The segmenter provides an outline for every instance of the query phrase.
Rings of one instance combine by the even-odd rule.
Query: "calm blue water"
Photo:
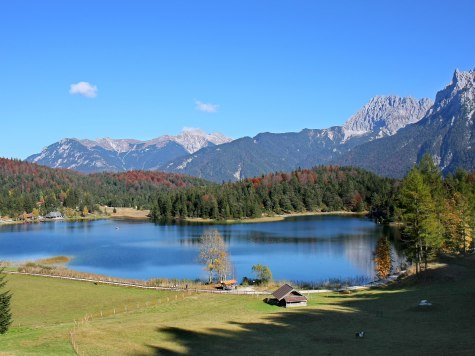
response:
[[[0,227],[0,260],[19,261],[33,260],[58,255],[75,256],[68,266],[76,270],[132,279],[169,278],[205,278],[206,274],[197,261],[199,250],[198,239],[205,229],[214,228],[220,231],[228,246],[236,276],[239,280],[244,276],[252,276],[251,269],[252,265],[259,263],[269,266],[275,278],[293,281],[321,281],[330,278],[351,278],[364,276],[371,279],[374,275],[373,254],[377,238],[388,233],[382,226],[364,218],[336,216],[320,216],[316,217],[300,217],[272,223],[225,225],[157,225],[145,222],[117,221],[107,220],[84,222],[52,222],[36,224],[13,225]]]

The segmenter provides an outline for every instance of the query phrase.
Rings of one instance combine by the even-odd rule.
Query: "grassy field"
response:
[[[15,354],[35,353],[68,354],[73,352],[68,340],[68,332],[74,325],[70,322],[88,313],[95,313],[96,317],[78,328],[74,338],[81,353],[95,355],[133,354],[144,355],[177,355],[181,354],[204,355],[222,353],[234,355],[258,354],[267,355],[301,354],[358,355],[398,354],[409,355],[475,355],[475,259],[451,260],[451,264],[430,272],[422,282],[410,278],[400,284],[383,289],[364,291],[349,295],[336,294],[311,295],[308,308],[287,310],[262,303],[262,297],[200,294],[186,296],[175,301],[173,295],[154,292],[96,285],[85,283],[53,280],[37,277],[11,276],[9,286],[14,293],[15,325],[10,332],[0,338],[0,350]],[[133,304],[160,298],[164,301],[167,296],[171,301],[156,305],[130,309],[114,316],[97,317],[99,311],[113,305]],[[428,299],[433,303],[433,307],[423,308],[416,306],[421,299]],[[367,333],[364,339],[355,339],[355,332],[363,330]]]
[[[0,336],[0,355],[4,352],[15,355],[34,354],[74,354],[69,341],[69,332],[74,326],[74,320],[79,320],[87,314],[97,314],[101,312],[112,314],[115,307],[117,313],[123,313],[125,305],[130,309],[148,302],[167,297],[173,298],[176,293],[151,291],[94,284],[90,283],[17,275],[8,275],[8,288],[13,292],[12,307],[14,322],[8,333]]]
[[[138,210],[131,208],[123,208],[117,207],[115,208],[116,212],[114,214],[114,208],[110,207],[101,207],[101,210],[105,211],[106,213],[110,215],[111,218],[120,219],[130,219],[147,220],[149,219],[148,215],[150,214],[150,210]]]

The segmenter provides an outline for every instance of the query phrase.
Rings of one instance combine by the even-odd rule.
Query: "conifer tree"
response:
[[[424,177],[418,168],[414,167],[405,178],[402,183],[399,201],[399,207],[401,210],[401,216],[405,226],[403,231],[406,239],[409,257],[416,263],[416,271],[418,274],[422,261],[427,269],[428,259],[434,251],[441,247],[443,240],[443,228],[438,216],[431,194],[431,189],[424,181]]]
[[[12,322],[12,315],[10,309],[11,294],[10,291],[5,291],[6,283],[6,277],[3,267],[0,271],[0,334],[5,334]]]

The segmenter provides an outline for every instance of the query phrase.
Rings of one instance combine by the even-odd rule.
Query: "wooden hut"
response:
[[[224,290],[230,290],[234,289],[237,283],[237,281],[233,279],[229,280],[225,280],[221,281],[218,287]]]
[[[297,291],[291,286],[287,284],[285,284],[271,294],[275,297],[275,302],[280,306],[286,307],[290,307],[307,306],[307,298],[303,295]]]
[[[51,219],[59,219],[63,218],[63,217],[62,213],[57,211],[52,211],[54,212],[50,212],[44,216],[46,217],[44,218]]]

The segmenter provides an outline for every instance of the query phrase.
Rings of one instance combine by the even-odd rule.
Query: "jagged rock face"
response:
[[[193,153],[205,147],[212,145],[218,145],[229,142],[232,140],[225,136],[220,133],[214,133],[208,134],[203,131],[199,129],[184,129],[180,134],[176,136],[172,136],[166,135],[146,142],[146,146],[154,145],[160,147],[162,147],[171,141],[178,143],[181,146],[189,153]]]
[[[475,170],[475,129],[474,125],[475,115],[475,71],[464,72],[456,71],[450,84],[444,89],[438,92],[432,109],[419,122],[409,125],[390,137],[360,145],[333,162],[337,164],[359,166],[370,170],[378,174],[395,177],[402,177],[428,152],[444,173],[454,172],[459,167],[471,170]]]
[[[110,151],[114,151],[118,153],[128,152],[141,145],[144,147],[149,147],[154,146],[158,148],[162,148],[171,142],[175,142],[184,148],[189,153],[193,153],[202,148],[206,147],[210,144],[217,145],[232,141],[229,138],[219,133],[208,134],[199,129],[185,129],[177,136],[166,135],[147,141],[143,141],[132,139],[120,139],[102,138],[95,140],[86,139],[77,141],[89,148],[98,146]]]
[[[436,100],[432,112],[420,123],[427,131],[428,137],[433,136],[421,147],[431,154],[435,162],[438,163],[444,173],[453,172],[459,167],[471,170],[475,170],[475,128],[474,124],[475,114],[475,71],[462,72],[457,70],[454,74],[452,81],[447,87],[436,95]],[[420,150],[418,157],[420,158],[424,152]]]
[[[193,153],[201,149],[210,145],[210,143],[214,145],[218,145],[232,141],[229,138],[219,133],[207,134],[200,130],[195,129],[191,130],[188,129],[183,131],[180,135],[176,136],[175,141],[185,148],[189,153]]]
[[[437,93],[434,108],[434,112],[440,111],[451,103],[457,102],[460,106],[469,105],[472,109],[475,96],[475,70],[464,72],[456,70],[453,76],[452,82],[442,90]]]
[[[150,170],[160,169],[162,165],[173,159],[193,153],[202,148],[230,142],[230,139],[219,133],[208,134],[198,129],[188,129],[176,136],[164,136],[148,141],[143,141],[131,139],[115,139],[105,138],[94,140],[64,139],[47,147],[39,154],[33,155],[27,158],[28,161],[56,168],[67,168],[87,173],[107,171],[123,171],[135,169]]]
[[[88,148],[100,147],[106,150],[115,152],[120,153],[130,151],[133,147],[135,145],[142,143],[141,141],[130,139],[119,139],[102,138],[95,140],[84,139],[86,140],[76,140]]]
[[[361,136],[370,133],[376,137],[381,137],[394,135],[398,130],[409,124],[417,122],[422,118],[433,105],[432,100],[426,98],[418,100],[411,97],[381,96],[376,96],[343,125],[343,130],[345,134],[345,140],[357,136]]]

